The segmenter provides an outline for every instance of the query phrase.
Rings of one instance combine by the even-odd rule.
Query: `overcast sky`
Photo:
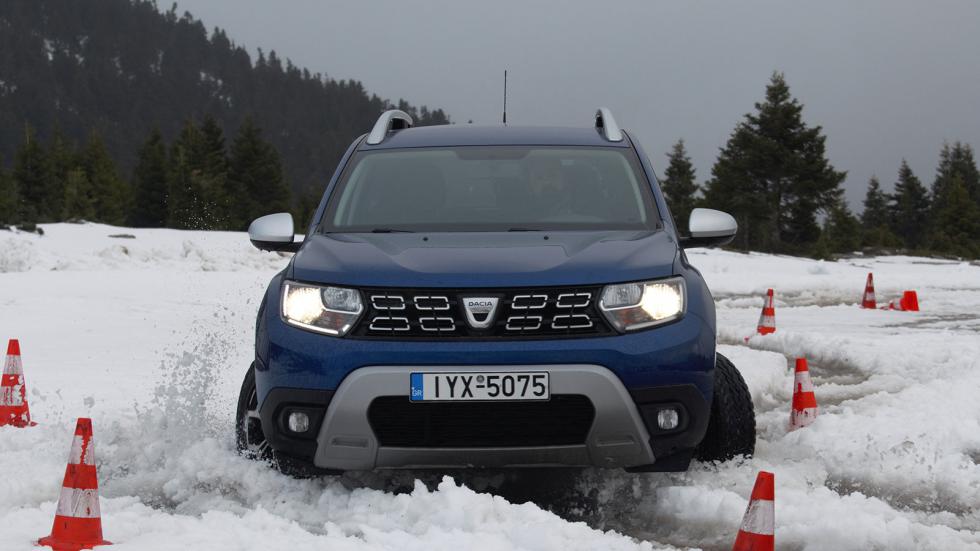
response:
[[[980,3],[976,0],[821,0],[817,2],[782,0],[674,0],[530,2],[526,0],[442,1],[367,0],[355,2],[309,0],[180,0],[177,8],[201,18],[209,29],[218,26],[251,51],[272,49],[302,67],[340,79],[354,78],[382,97],[443,108],[456,123],[496,124],[501,120],[502,70],[509,69],[508,123],[588,126],[598,105],[611,107],[619,123],[637,136],[661,175],[671,143],[684,137],[702,183],[736,123],[761,99],[771,71],[784,71],[794,95],[804,103],[807,123],[824,126],[831,163],[848,172],[847,197],[859,210],[868,178],[875,173],[890,190],[903,156],[927,186],[931,184],[942,141],[962,140],[980,148]]]

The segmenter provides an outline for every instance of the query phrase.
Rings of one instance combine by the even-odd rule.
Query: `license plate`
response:
[[[477,401],[514,400],[529,401],[550,399],[549,372],[513,372],[491,373],[457,372],[459,373],[412,373],[410,377],[410,401]]]

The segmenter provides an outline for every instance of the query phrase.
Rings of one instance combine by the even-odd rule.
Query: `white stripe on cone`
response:
[[[802,410],[793,410],[791,413],[791,427],[801,427],[806,426],[813,422],[817,414],[817,408],[805,408]]]
[[[12,386],[6,386],[0,387],[0,406],[15,407],[23,406],[23,397],[21,394],[24,383],[21,357],[16,355],[7,355],[3,372],[4,375],[12,375],[17,376],[16,383]]]
[[[57,508],[56,514],[60,516],[76,518],[100,518],[99,496],[97,489],[87,489],[85,490],[72,488],[62,487],[60,497]]]
[[[23,375],[22,362],[21,357],[16,355],[6,355],[6,361],[3,373],[7,375]]]
[[[770,500],[752,500],[747,509],[740,530],[744,532],[761,535],[774,535],[774,501]]]
[[[83,450],[84,444],[83,436],[75,435],[73,439],[69,460],[69,464],[82,465],[80,464],[91,465],[95,465],[94,443],[90,437],[87,448]],[[85,452],[83,457],[83,451]]]
[[[17,384],[11,387],[9,386],[0,387],[0,406],[15,407],[23,406],[23,398],[22,394],[23,380],[20,379]]]
[[[808,372],[795,372],[795,384],[797,392],[814,392],[814,388],[813,384]]]

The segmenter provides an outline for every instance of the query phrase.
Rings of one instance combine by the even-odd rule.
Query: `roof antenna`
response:
[[[507,125],[507,112],[506,108],[507,94],[507,71],[505,68],[504,75],[504,82],[503,105],[503,125]]]

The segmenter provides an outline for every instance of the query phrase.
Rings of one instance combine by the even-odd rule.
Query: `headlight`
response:
[[[353,289],[337,287],[322,287],[293,282],[285,282],[282,301],[282,317],[288,324],[314,331],[336,336],[343,336],[349,331],[360,315],[363,309],[360,293]]]
[[[606,286],[603,291],[600,303],[600,309],[611,324],[619,331],[630,331],[668,322],[683,316],[686,306],[686,293],[684,280],[678,277],[669,279]]]

